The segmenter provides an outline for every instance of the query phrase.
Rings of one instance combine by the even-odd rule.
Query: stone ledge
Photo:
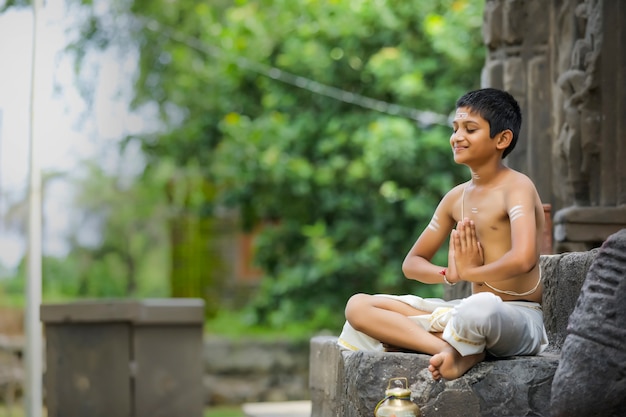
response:
[[[383,397],[389,378],[407,377],[412,394],[412,400],[420,406],[423,417],[493,416],[548,416],[551,384],[558,364],[559,354],[549,353],[531,357],[517,357],[504,360],[487,360],[477,365],[461,378],[451,381],[434,381],[427,369],[430,355],[405,353],[357,352],[343,350],[336,343],[337,337],[322,336],[311,339],[311,354],[324,361],[324,366],[312,366],[310,373],[310,388],[313,404],[312,417],[356,417],[372,415],[375,406]],[[342,375],[342,385],[336,384],[338,375]]]
[[[612,207],[581,207],[575,206],[563,208],[555,213],[553,224],[554,247],[563,251],[582,248],[586,249],[597,247],[611,235],[626,227],[626,205]]]
[[[309,384],[312,406],[312,417],[352,417],[371,416],[377,402],[381,400],[390,378],[407,377],[412,394],[412,399],[420,406],[423,417],[522,416],[549,416],[551,384],[559,362],[561,348],[567,334],[567,324],[570,315],[573,311],[588,270],[597,254],[597,250],[553,255],[544,255],[540,258],[544,288],[544,320],[550,344],[545,354],[532,357],[518,357],[496,360],[487,360],[477,365],[462,377],[453,381],[433,381],[427,369],[430,356],[423,354],[345,351],[336,344],[337,338],[333,336],[319,336],[311,339]]]

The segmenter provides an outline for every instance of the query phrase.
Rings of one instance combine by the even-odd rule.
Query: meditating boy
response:
[[[453,285],[461,281],[471,282],[472,295],[462,300],[425,299],[412,295],[401,296],[356,294],[349,299],[345,312],[347,320],[339,339],[341,347],[355,350],[383,350],[390,347],[433,355],[428,368],[434,379],[453,379],[459,377],[489,354],[498,357],[539,354],[548,344],[541,309],[542,291],[539,262],[540,246],[544,223],[543,207],[535,186],[528,177],[504,165],[503,160],[514,148],[518,139],[522,117],[518,103],[508,92],[488,88],[469,92],[458,100],[450,140],[455,162],[470,167],[471,180],[453,188],[442,198],[431,220],[408,253],[402,266],[405,276],[423,283]],[[431,259],[449,237],[448,266],[434,265]]]

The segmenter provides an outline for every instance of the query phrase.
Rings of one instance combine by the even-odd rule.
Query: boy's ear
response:
[[[498,135],[496,145],[497,149],[502,150],[506,149],[511,143],[513,138],[513,134],[511,130],[507,129],[503,131]]]

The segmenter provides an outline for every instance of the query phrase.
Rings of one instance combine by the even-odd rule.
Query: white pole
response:
[[[4,190],[2,182],[3,181],[1,169],[2,165],[2,148],[3,114],[3,110],[4,109],[0,108],[0,233],[2,233],[4,228],[4,194]]]
[[[43,403],[42,399],[43,369],[42,328],[40,320],[40,307],[42,296],[42,202],[41,177],[36,140],[38,136],[36,118],[38,107],[36,98],[38,85],[37,77],[38,57],[37,49],[40,25],[40,15],[43,0],[33,0],[33,28],[31,82],[30,113],[30,132],[29,139],[30,147],[29,186],[29,202],[27,270],[25,329],[26,336],[25,355],[25,368],[26,372],[25,389],[25,405],[27,417],[41,417]]]

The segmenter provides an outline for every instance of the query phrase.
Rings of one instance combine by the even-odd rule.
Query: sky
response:
[[[37,56],[34,146],[38,155],[42,172],[60,171],[70,177],[79,171],[81,160],[97,157],[103,165],[115,166],[117,161],[115,144],[123,135],[145,131],[147,123],[146,118],[129,112],[127,97],[128,85],[135,63],[132,55],[122,59],[113,52],[91,56],[86,75],[95,88],[94,104],[89,108],[77,90],[72,58],[63,50],[69,41],[68,29],[76,25],[81,16],[69,13],[63,0],[48,0],[40,14],[40,35],[37,39]],[[0,220],[0,264],[13,269],[23,256],[27,245],[25,232],[6,224],[9,207],[27,198],[29,177],[30,127],[30,100],[33,39],[32,32],[34,18],[31,8],[10,9],[0,16]],[[65,236],[71,224],[73,214],[71,185],[68,179],[55,180],[45,191],[43,213],[44,218],[43,251],[45,255],[60,256],[68,251]]]

